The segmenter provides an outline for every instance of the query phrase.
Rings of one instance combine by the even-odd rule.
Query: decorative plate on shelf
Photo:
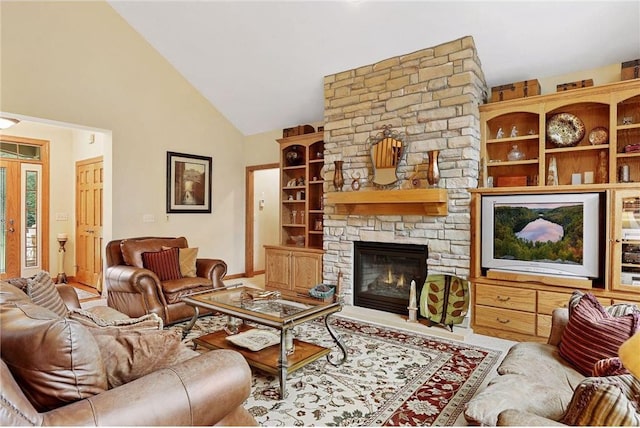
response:
[[[588,137],[589,141],[592,145],[605,144],[608,142],[608,129],[605,127],[597,127],[592,129]]]
[[[557,147],[569,147],[577,145],[584,136],[586,131],[583,121],[575,115],[568,113],[560,113],[551,117],[547,124],[546,130],[547,134],[547,139]]]
[[[280,343],[280,336],[270,331],[259,329],[253,329],[234,335],[227,336],[226,340],[238,346],[243,347],[255,352],[276,344]]]

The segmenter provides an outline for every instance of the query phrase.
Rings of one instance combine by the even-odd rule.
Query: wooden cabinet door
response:
[[[266,287],[275,288],[283,290],[291,290],[290,275],[290,251],[268,248],[265,252],[265,283]]]
[[[313,253],[299,252],[293,251],[291,257],[291,264],[292,274],[291,278],[294,291],[307,295],[308,294],[308,290],[322,281],[322,255]]]

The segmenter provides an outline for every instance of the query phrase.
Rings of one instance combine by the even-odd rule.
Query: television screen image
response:
[[[602,232],[600,219],[602,206],[601,195],[597,193],[584,193],[556,194],[498,195],[482,196],[482,268],[511,271],[534,274],[594,278],[600,275],[601,256],[599,244]]]
[[[520,206],[507,203],[496,203],[495,208],[494,233],[494,258],[502,259],[581,264],[583,257],[583,225],[584,217],[582,204],[576,203],[538,203],[524,204]]]

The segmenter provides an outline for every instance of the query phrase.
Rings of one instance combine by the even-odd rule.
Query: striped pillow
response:
[[[173,280],[181,278],[179,259],[179,252],[178,248],[173,247],[166,250],[162,250],[157,252],[143,252],[142,255],[143,264],[144,268],[148,269],[154,272],[161,281]]]
[[[559,348],[559,352],[562,357],[574,365],[576,369],[586,376],[590,376],[596,362],[605,358],[616,357],[620,345],[638,331],[640,323],[640,314],[636,313],[615,317],[609,314],[592,294],[588,293],[582,297],[571,313],[567,325],[564,330]]]
[[[573,397],[562,420],[564,424],[575,426],[640,426],[640,414],[633,403],[640,394],[640,380],[636,379],[631,375],[622,375],[607,377],[590,377],[580,383],[574,392]]]
[[[28,278],[26,293],[34,304],[47,308],[56,314],[60,317],[66,317],[68,312],[67,308],[63,300],[55,286],[48,272],[44,271],[41,271],[32,278]]]

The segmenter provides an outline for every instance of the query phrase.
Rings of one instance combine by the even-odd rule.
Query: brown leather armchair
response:
[[[195,293],[224,287],[223,279],[226,274],[227,266],[223,260],[200,258],[196,260],[196,277],[183,277],[175,280],[161,281],[155,273],[143,267],[142,253],[159,251],[166,247],[189,248],[186,238],[139,237],[110,241],[106,247],[106,262],[105,281],[108,293],[107,302],[109,306],[134,318],[150,313],[154,313],[161,317],[166,325],[192,318],[194,309],[182,302],[182,297]]]

